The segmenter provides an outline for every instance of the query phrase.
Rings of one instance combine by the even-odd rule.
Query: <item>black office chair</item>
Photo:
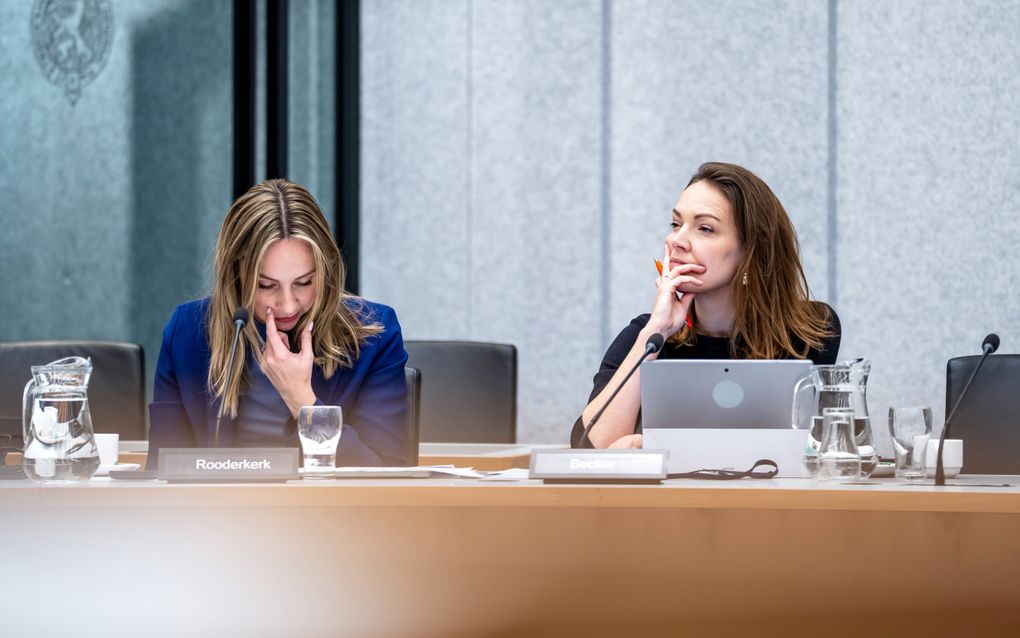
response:
[[[72,356],[91,357],[93,369],[88,388],[88,395],[94,431],[106,433],[117,433],[125,440],[144,440],[146,436],[145,376],[143,348],[138,344],[122,342],[84,341],[44,341],[40,342],[0,342],[0,435],[11,435],[11,441],[5,446],[23,448],[22,431],[22,400],[24,387],[31,378],[31,366],[44,365],[63,358]]]
[[[424,380],[421,401],[421,441],[432,442],[515,443],[516,437],[517,352],[514,345],[479,342],[455,341],[404,341],[409,356],[408,365],[420,369]]]
[[[408,467],[413,467],[418,465],[421,393],[422,375],[418,369],[411,367],[405,367],[405,378],[407,386],[407,415],[405,432],[407,444],[407,450],[404,465]]]
[[[968,474],[1020,474],[1020,355],[1014,354],[990,355],[980,370],[954,416],[949,436],[964,440],[964,463],[962,471]],[[966,356],[948,360],[947,367],[946,415],[948,415],[981,356]]]

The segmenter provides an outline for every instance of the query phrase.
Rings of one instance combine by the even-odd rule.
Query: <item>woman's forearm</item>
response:
[[[640,370],[637,370],[630,378],[590,431],[588,437],[595,448],[606,448],[622,436],[633,434],[640,406]],[[590,424],[592,419],[603,407],[630,371],[638,362],[645,353],[644,345],[655,330],[643,329],[628,354],[606,386],[588,405],[582,413],[582,423],[586,427]],[[656,359],[657,354],[652,354],[648,359]]]

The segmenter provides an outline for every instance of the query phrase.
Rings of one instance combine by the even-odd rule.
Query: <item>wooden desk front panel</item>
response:
[[[441,481],[307,486],[152,486],[10,487],[0,489],[2,546],[20,548],[6,568],[20,585],[5,594],[13,627],[29,633],[42,615],[52,630],[73,632],[85,617],[96,626],[144,635],[557,636],[682,635],[698,631],[784,636],[810,632],[828,636],[905,632],[909,635],[1009,635],[1020,626],[1020,515],[1014,513],[897,511],[861,507],[849,492],[831,491],[829,508],[747,505],[747,497],[762,490],[695,488],[550,488],[539,486],[476,486]],[[907,509],[918,494],[899,493]],[[61,600],[56,612],[44,601]],[[637,503],[621,503],[629,492]]]

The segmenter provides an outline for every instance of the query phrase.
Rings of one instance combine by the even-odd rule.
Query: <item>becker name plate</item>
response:
[[[668,455],[667,450],[534,450],[531,455],[529,478],[541,479],[548,483],[556,482],[573,483],[659,483],[667,477],[666,463]]]
[[[298,448],[160,448],[159,454],[158,478],[166,481],[229,482],[285,481],[299,478],[298,467]]]

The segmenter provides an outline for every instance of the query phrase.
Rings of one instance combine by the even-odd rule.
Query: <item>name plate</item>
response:
[[[159,453],[158,479],[174,482],[277,482],[299,478],[298,465],[298,448],[160,448]]]
[[[541,479],[547,483],[659,483],[667,477],[668,450],[577,450],[534,450],[531,455],[529,477],[533,479]]]

